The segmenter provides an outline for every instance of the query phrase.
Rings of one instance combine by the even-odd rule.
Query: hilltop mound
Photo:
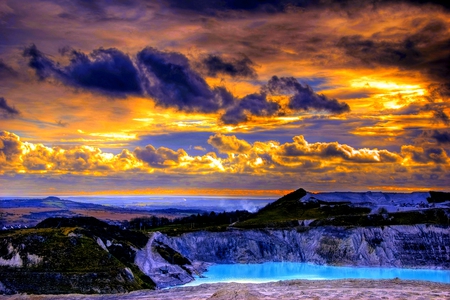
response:
[[[443,203],[449,199],[449,193],[436,192],[426,193],[397,194],[393,193],[374,193],[370,192],[362,193],[325,193],[311,194],[301,188],[286,195],[264,207],[245,221],[238,222],[232,227],[243,228],[281,228],[303,226],[323,226],[327,225],[340,226],[374,226],[397,225],[430,224],[443,224],[447,225],[450,219],[450,209],[446,206],[435,206],[433,202]],[[426,196],[432,194],[427,203]]]
[[[53,201],[60,201],[62,200],[58,197],[54,196],[49,196],[45,198],[42,200]]]

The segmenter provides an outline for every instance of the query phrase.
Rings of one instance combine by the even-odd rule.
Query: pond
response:
[[[342,267],[317,265],[306,263],[284,262],[268,262],[261,264],[218,264],[210,266],[207,272],[203,273],[203,278],[196,277],[196,280],[184,286],[193,286],[205,283],[233,282],[258,283],[283,280],[303,279],[310,280],[358,279],[390,279],[397,278],[405,280],[415,280],[430,281],[450,284],[450,270],[412,269],[390,268],[368,267]]]

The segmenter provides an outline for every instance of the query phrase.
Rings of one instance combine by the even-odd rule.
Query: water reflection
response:
[[[281,262],[269,262],[261,264],[220,264],[211,266],[208,271],[203,274],[206,278],[199,278],[186,285],[197,285],[205,283],[228,282],[265,282],[283,280],[299,279],[316,280],[349,279],[389,279],[398,278],[406,280],[416,280],[431,281],[445,283],[450,283],[450,271],[446,270],[410,269],[388,268],[367,268],[324,266],[305,263]]]

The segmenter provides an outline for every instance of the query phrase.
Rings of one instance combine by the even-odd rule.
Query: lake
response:
[[[415,280],[430,281],[450,284],[450,270],[410,269],[390,268],[368,267],[342,267],[317,265],[306,263],[284,262],[268,262],[261,264],[219,264],[210,266],[207,272],[202,275],[206,278],[198,278],[194,281],[183,286],[194,286],[206,283],[228,282],[257,283],[284,280],[302,279],[311,280],[359,279],[389,279],[398,278],[404,280]]]

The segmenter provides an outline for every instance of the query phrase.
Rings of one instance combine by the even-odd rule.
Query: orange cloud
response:
[[[223,135],[219,133],[213,136],[208,139],[208,143],[212,145],[215,148],[221,153],[246,153],[251,149],[251,145],[244,140],[237,139],[236,136],[229,136]]]

